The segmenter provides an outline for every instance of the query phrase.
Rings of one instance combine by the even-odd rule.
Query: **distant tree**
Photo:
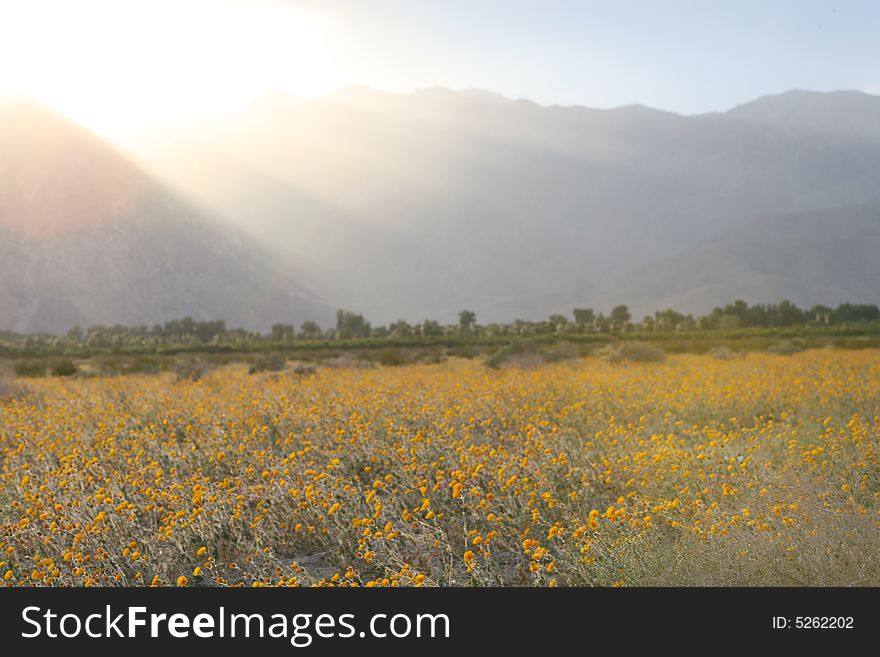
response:
[[[194,336],[196,331],[196,321],[191,317],[188,316],[178,320],[178,325],[179,337],[184,338]]]
[[[313,340],[322,338],[323,332],[319,325],[313,321],[304,321],[300,328],[299,337],[303,339]]]
[[[497,323],[493,323],[485,328],[484,334],[489,337],[508,334],[507,333],[511,330],[511,326],[509,325]]]
[[[833,310],[827,306],[819,304],[820,305],[815,305],[810,309],[809,314],[815,322],[823,324],[829,324],[831,321]]]
[[[419,327],[419,332],[421,336],[439,336],[443,335],[443,328],[436,320],[429,320],[425,319]]]
[[[400,319],[391,323],[388,328],[391,337],[398,338],[405,338],[412,337],[413,333],[413,327],[403,319]]]
[[[110,346],[109,331],[106,326],[98,325],[93,325],[88,328],[85,337],[85,341],[89,346],[96,347],[105,347]]]
[[[254,338],[250,332],[240,328],[236,328],[226,332],[225,340],[234,344],[246,344],[252,341]]]
[[[223,336],[226,332],[225,320],[214,320],[194,323],[192,333],[200,342],[209,342],[219,336]]]
[[[664,331],[674,330],[685,318],[685,316],[678,312],[670,309],[655,312],[654,317],[655,323],[657,330]]]
[[[725,314],[734,316],[738,318],[740,326],[757,326],[760,319],[756,316],[761,312],[754,308],[750,309],[748,303],[738,298],[732,305],[728,305],[725,310]]]
[[[779,304],[767,306],[767,325],[784,327],[804,324],[807,318],[805,312],[788,300],[783,300]]]
[[[690,314],[686,315],[681,320],[676,323],[675,328],[676,331],[690,331],[697,330],[698,326],[697,320]]]
[[[270,339],[277,342],[292,341],[295,337],[295,330],[294,326],[290,324],[276,323],[271,328],[270,335]]]
[[[161,334],[164,339],[174,339],[178,338],[181,332],[179,320],[170,320],[163,323],[161,330]],[[90,332],[94,327],[90,327]]]
[[[369,337],[371,328],[369,324],[362,315],[341,309],[337,312],[336,337],[340,339],[353,338],[362,338]]]
[[[625,305],[618,305],[612,309],[610,317],[611,321],[617,324],[622,325],[629,321],[631,317],[628,307]]]
[[[162,331],[163,336],[172,340],[183,341],[193,338],[195,335],[197,325],[195,321],[192,317],[188,316],[180,319],[170,320],[164,323]]]
[[[554,328],[562,323],[563,325],[568,323],[568,318],[561,314],[551,314],[548,321]]]
[[[877,305],[869,304],[860,304],[842,303],[833,312],[832,319],[834,323],[847,322],[872,321],[880,320],[880,310]]]
[[[469,310],[463,310],[459,312],[459,326],[463,332],[468,332],[476,325],[476,313]]]
[[[513,335],[526,335],[529,330],[530,324],[524,320],[518,319],[513,322],[513,324],[507,325],[507,332]]]
[[[573,311],[574,318],[576,323],[582,325],[588,325],[593,323],[595,319],[595,311],[591,308],[575,308]]]

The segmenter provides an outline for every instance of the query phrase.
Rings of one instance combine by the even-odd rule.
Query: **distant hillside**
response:
[[[641,268],[610,284],[609,289],[594,299],[601,306],[616,303],[629,303],[636,319],[663,307],[697,313],[736,298],[752,303],[773,303],[787,298],[804,307],[836,301],[855,300],[866,303],[880,303],[880,268],[877,263],[880,252],[880,204],[880,200],[873,203],[836,209],[760,217],[724,232],[689,251]]]
[[[237,230],[207,218],[194,206],[162,186],[96,136],[44,107],[18,99],[1,99],[0,104],[0,328],[26,332],[62,332],[77,324],[150,324],[189,315],[197,319],[223,318],[231,325],[266,329],[272,322],[311,319],[329,321],[333,313],[299,282],[290,264],[286,264]]]
[[[383,323],[399,317],[451,320],[462,306],[477,309],[483,321],[541,317],[574,304],[605,305],[618,290],[641,300],[645,289],[701,310],[760,289],[761,298],[835,303],[868,293],[880,265],[866,261],[863,279],[854,282],[845,263],[852,255],[836,237],[850,229],[806,222],[794,229],[801,248],[819,251],[821,259],[757,248],[746,258],[722,243],[755,229],[754,218],[779,213],[807,213],[871,202],[880,190],[880,98],[856,92],[823,94],[797,91],[756,100],[727,112],[685,117],[636,105],[607,110],[572,107],[545,107],[476,90],[460,93],[436,88],[402,96],[356,87],[313,101],[272,94],[236,115],[153,136],[136,146],[140,158],[168,182],[242,226],[301,265],[327,298]],[[720,261],[690,268],[685,280],[675,279],[675,295],[656,287],[654,273],[711,251]],[[717,298],[700,290],[715,290],[720,269],[729,283]]]
[[[727,113],[728,117],[750,120],[766,125],[773,125],[786,130],[804,130],[810,132],[825,132],[842,136],[850,135],[856,139],[867,139],[876,142],[880,137],[877,125],[878,103],[876,97],[854,91],[840,91],[823,93],[801,90],[792,90],[781,94],[766,96],[734,108]]]

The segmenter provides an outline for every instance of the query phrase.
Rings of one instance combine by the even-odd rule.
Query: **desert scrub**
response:
[[[774,344],[767,348],[767,352],[770,353],[780,355],[789,355],[797,353],[803,350],[803,347],[795,341],[785,340]]]
[[[610,346],[603,353],[604,357],[609,361],[613,363],[619,363],[625,361],[648,363],[660,363],[665,361],[667,356],[664,350],[650,343],[634,341],[624,341]]]
[[[180,358],[175,362],[174,369],[175,377],[177,381],[187,381],[194,382],[200,380],[210,369],[206,362],[197,358],[188,356]]]
[[[708,352],[709,355],[723,360],[726,360],[743,357],[742,353],[733,350],[726,346],[720,346],[712,349]]]
[[[173,368],[174,362],[173,358],[166,356],[145,355],[141,356],[118,356],[104,355],[92,359],[88,362],[97,372],[103,375],[142,374],[156,374]]]
[[[22,397],[26,394],[26,390],[21,386],[15,383],[12,371],[4,365],[0,365],[0,402],[7,400],[17,399]]]
[[[78,373],[79,369],[73,361],[69,359],[61,359],[52,363],[51,368],[51,372],[53,376],[67,377],[72,376]]]
[[[305,377],[289,369],[271,376],[248,376],[246,365],[221,367],[199,381],[163,374],[31,379],[27,397],[0,400],[0,582],[8,586],[238,586],[535,585],[880,585],[880,351],[816,350],[781,357],[761,352],[726,361],[706,355],[672,355],[664,364],[623,367],[600,358],[572,359],[536,367],[488,369],[475,359],[395,367],[324,367]]]
[[[257,357],[249,369],[249,373],[253,374],[265,372],[280,372],[285,368],[287,360],[285,356],[281,354],[268,354]]]
[[[562,342],[545,345],[540,345],[534,341],[526,339],[513,342],[503,347],[487,358],[485,362],[486,366],[495,369],[503,367],[530,368],[580,357],[581,351],[574,345],[568,342]]]
[[[48,363],[44,360],[22,360],[14,362],[12,369],[16,377],[32,378],[46,376],[48,369]]]
[[[298,376],[308,376],[312,375],[316,373],[317,369],[314,365],[310,365],[301,363],[294,366],[291,371],[294,374]]]

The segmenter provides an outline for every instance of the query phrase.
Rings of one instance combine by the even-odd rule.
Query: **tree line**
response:
[[[401,319],[386,325],[374,326],[361,314],[346,310],[337,311],[335,326],[325,328],[310,319],[297,326],[291,323],[276,323],[267,333],[227,327],[224,320],[201,321],[186,317],[151,326],[94,325],[87,328],[75,327],[62,336],[18,334],[0,331],[0,342],[28,347],[55,346],[77,346],[99,348],[184,344],[248,345],[257,342],[287,342],[378,338],[407,339],[441,337],[476,337],[556,335],[669,332],[845,325],[880,321],[880,309],[877,305],[843,303],[834,308],[820,304],[805,310],[788,301],[772,304],[751,304],[738,300],[700,317],[668,309],[634,320],[627,305],[617,305],[607,314],[588,308],[574,308],[570,315],[553,314],[543,321],[516,320],[512,322],[479,324],[475,311],[461,310],[456,323],[444,324],[430,318],[414,324]]]

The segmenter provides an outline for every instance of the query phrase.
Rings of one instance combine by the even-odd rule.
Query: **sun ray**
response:
[[[149,124],[178,119],[183,116],[237,109],[282,81],[293,94],[310,95],[327,92],[340,84],[318,22],[301,9],[255,2],[221,2],[201,0],[157,0],[150,2],[87,0],[75,3],[59,0],[0,1],[0,89],[34,97],[62,111],[93,130],[114,137]]]

